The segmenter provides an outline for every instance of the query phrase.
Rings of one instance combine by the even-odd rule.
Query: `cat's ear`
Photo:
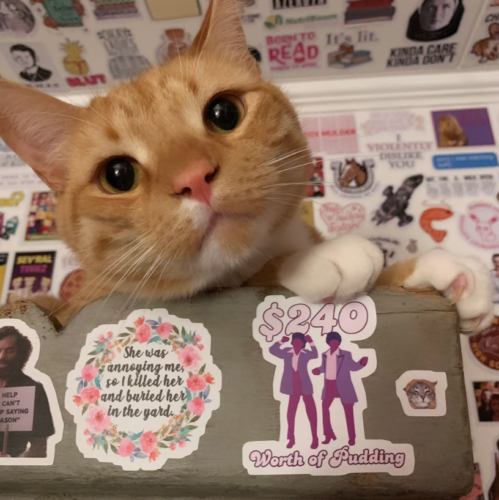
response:
[[[241,8],[238,0],[212,0],[200,29],[191,47],[190,52],[197,57],[205,51],[211,51],[227,58],[239,65],[243,65],[249,69],[259,73],[260,71],[258,64],[249,51],[241,21]]]
[[[432,382],[433,385],[436,386],[438,382]]]
[[[55,191],[61,191],[66,175],[66,163],[64,155],[59,146],[69,135],[83,117],[85,110],[65,103],[55,98],[36,90],[28,88],[19,84],[0,79],[0,136],[4,141],[24,162],[28,164],[49,187]]]

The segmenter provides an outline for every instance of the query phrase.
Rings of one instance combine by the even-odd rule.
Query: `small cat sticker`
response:
[[[436,388],[437,382],[431,382],[427,380],[413,380],[408,383],[404,389],[406,393],[411,408],[418,409],[434,409],[437,407]]]
[[[402,409],[407,416],[414,417],[437,417],[446,415],[447,410],[446,405],[447,375],[443,372],[439,372],[414,370],[403,373],[396,382],[396,393],[401,403]]]

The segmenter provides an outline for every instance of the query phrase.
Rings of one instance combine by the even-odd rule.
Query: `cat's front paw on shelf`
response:
[[[489,271],[483,263],[472,257],[460,257],[441,249],[436,249],[426,253],[416,260],[413,272],[406,280],[404,284],[405,288],[420,288],[426,286],[430,286],[442,292],[451,302],[456,304],[457,309],[460,319],[460,328],[463,333],[475,333],[489,327],[494,317],[493,286]]]
[[[318,303],[333,299],[338,302],[343,302],[361,294],[373,286],[383,267],[383,254],[377,245],[360,237],[349,235],[322,243],[312,248],[297,253],[289,257],[284,263],[279,274],[280,283],[287,288],[309,302]]]

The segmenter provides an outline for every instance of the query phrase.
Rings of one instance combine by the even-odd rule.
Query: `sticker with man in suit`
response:
[[[343,475],[351,473],[387,473],[391,475],[409,475],[413,473],[415,461],[413,446],[409,444],[395,444],[383,439],[367,440],[364,433],[363,411],[368,407],[363,379],[373,374],[378,366],[375,349],[360,348],[356,342],[369,338],[376,330],[376,311],[374,301],[366,295],[345,304],[308,304],[298,297],[268,296],[258,307],[256,317],[253,322],[253,337],[260,345],[264,359],[276,366],[273,386],[274,398],[280,402],[280,435],[278,441],[260,441],[246,443],[243,447],[243,465],[251,475],[307,474],[312,475]]]

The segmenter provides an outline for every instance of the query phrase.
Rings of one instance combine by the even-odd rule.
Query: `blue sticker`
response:
[[[471,154],[439,155],[433,156],[433,165],[435,169],[440,170],[471,168],[490,168],[499,166],[498,160],[495,153],[473,153]]]

